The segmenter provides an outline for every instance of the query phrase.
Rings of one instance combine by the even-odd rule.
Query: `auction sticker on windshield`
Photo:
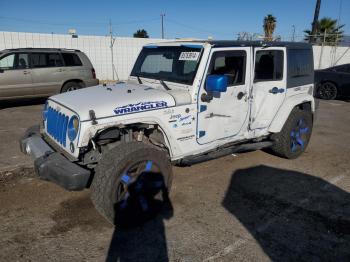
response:
[[[180,60],[195,61],[197,61],[199,57],[200,52],[181,52],[179,59]]]

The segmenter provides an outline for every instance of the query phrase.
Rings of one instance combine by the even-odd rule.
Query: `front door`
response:
[[[251,59],[251,48],[247,47],[236,47],[234,48],[221,48],[213,49],[209,59],[210,62],[207,67],[206,76],[211,75],[224,75],[228,76],[228,87],[226,92],[216,94],[212,94],[212,99],[208,100],[201,98],[207,94],[205,87],[205,81],[202,81],[202,85],[199,92],[198,99],[198,111],[197,142],[200,144],[206,144],[221,139],[232,137],[238,134],[247,121],[248,113],[248,97],[251,69],[250,63]]]
[[[286,72],[287,72],[286,68],[285,49],[276,47],[270,47],[266,48],[255,48],[255,58],[254,81],[252,91],[252,97],[251,120],[250,129],[263,129],[268,127],[271,123],[278,110],[284,101],[286,94]]]
[[[29,68],[29,63],[28,54],[24,53],[13,53],[0,58],[0,97],[5,98],[30,96],[34,94],[32,86],[31,70]]]

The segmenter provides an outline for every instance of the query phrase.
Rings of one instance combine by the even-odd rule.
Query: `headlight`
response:
[[[68,136],[71,141],[74,141],[77,136],[79,128],[79,121],[78,117],[74,115],[74,116],[71,117],[68,124]]]
[[[43,110],[42,115],[43,121],[46,121],[48,113],[48,103],[46,100]]]

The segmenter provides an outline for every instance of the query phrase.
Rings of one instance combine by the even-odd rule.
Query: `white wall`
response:
[[[338,65],[349,63],[350,63],[350,47],[337,47],[325,46],[323,47],[319,46],[315,46],[313,47],[314,55],[314,63],[315,69],[321,69],[333,66]]]
[[[0,50],[12,48],[29,47],[56,48],[65,48],[78,49],[86,53],[90,59],[96,71],[98,78],[102,80],[112,80],[112,69],[110,43],[110,38],[106,36],[84,36],[82,35],[77,38],[73,38],[69,35],[31,33],[13,32],[4,32],[0,31]],[[117,74],[114,79],[126,80],[132,68],[134,62],[141,48],[144,44],[165,41],[169,40],[157,39],[147,39],[137,38],[117,37],[114,44],[114,63]],[[326,68],[335,65],[350,63],[350,47],[346,47],[314,46],[314,59],[315,69],[322,68]]]
[[[110,42],[110,37],[104,36],[78,36],[78,38],[73,38],[69,35],[48,34],[13,32],[0,32],[0,50],[12,48],[21,48],[25,47],[42,48],[61,48],[78,49],[84,52],[90,59],[96,71],[97,77],[102,80],[112,80],[112,68]],[[148,43],[153,43],[163,41],[167,41],[162,39],[148,39],[138,38],[116,37],[113,50],[114,54],[114,64],[118,77],[115,74],[115,79],[126,80],[139,53],[142,46]]]

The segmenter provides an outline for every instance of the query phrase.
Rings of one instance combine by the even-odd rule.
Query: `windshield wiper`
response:
[[[139,83],[139,84],[143,84],[143,83],[138,75],[136,76]]]
[[[168,91],[171,90],[163,80],[159,79],[159,81],[164,88],[165,89]]]

